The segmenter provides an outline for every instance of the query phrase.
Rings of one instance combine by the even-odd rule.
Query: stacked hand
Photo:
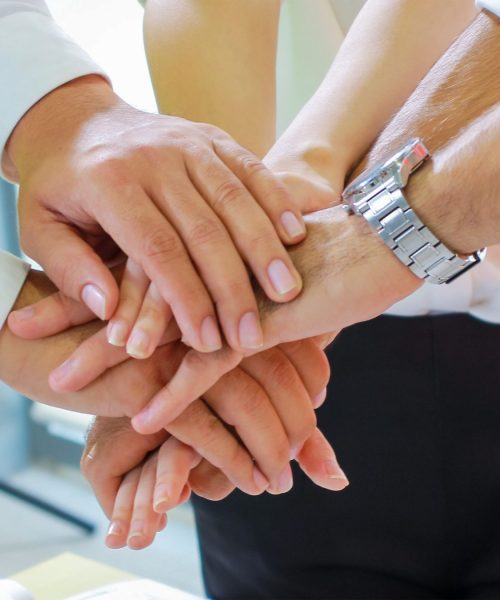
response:
[[[322,402],[327,376],[325,359],[319,347],[325,346],[325,339],[306,339],[379,314],[388,306],[388,298],[399,300],[415,282],[400,275],[406,272],[359,219],[348,216],[340,206],[307,217],[308,237],[291,256],[305,276],[305,288],[299,298],[288,305],[272,305],[259,295],[266,350],[249,357],[227,347],[212,353],[201,353],[177,340],[180,329],[166,318],[158,320],[165,328],[155,332],[159,349],[148,348],[138,365],[136,385],[124,395],[115,384],[113,397],[95,397],[84,410],[100,415],[133,417],[134,429],[146,435],[140,436],[127,426],[127,447],[133,458],[113,473],[105,463],[119,453],[100,451],[104,438],[118,444],[120,438],[103,434],[90,453],[94,458],[84,461],[84,468],[113,523],[109,543],[117,547],[130,538],[130,544],[137,547],[148,544],[162,523],[161,514],[186,498],[191,490],[211,498],[226,495],[235,485],[247,493],[284,492],[292,486],[289,458],[296,458],[314,482],[330,489],[342,489],[348,482],[337,464],[333,450],[315,427],[314,408]],[[51,386],[65,399],[72,398],[74,407],[105,379],[117,382],[131,363],[125,347],[109,345],[105,329],[99,330],[76,350],[71,359],[51,375]],[[30,338],[48,335],[91,318],[83,306],[59,294],[31,307],[26,314],[11,314],[10,326],[16,333]],[[149,282],[130,261],[128,267],[144,278],[142,287],[122,285],[122,296],[118,310],[133,306],[131,323],[144,304]],[[311,190],[303,197],[314,198],[317,183],[300,174],[301,190]],[[372,272],[372,260],[387,265],[387,278],[382,282]],[[122,476],[136,468],[122,483]],[[144,439],[155,442],[144,447]],[[161,450],[148,457],[162,443]],[[96,427],[106,428],[110,421]],[[159,303],[155,310],[165,310]]]

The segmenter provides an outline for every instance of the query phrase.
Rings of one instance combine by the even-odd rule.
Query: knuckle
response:
[[[290,385],[294,383],[295,379],[294,375],[295,375],[293,368],[287,359],[283,356],[276,353],[270,360],[268,367],[268,374],[276,387],[286,389],[290,387]]]
[[[266,166],[259,160],[255,157],[251,155],[247,154],[243,154],[239,159],[240,166],[243,172],[247,177],[251,178],[258,175],[267,174],[268,170]]]
[[[86,168],[85,177],[87,177],[94,182],[99,182],[114,186],[122,184],[126,179],[126,172],[124,169],[124,160],[120,157],[108,157],[104,160],[100,161],[91,161],[89,165]]]
[[[204,218],[198,220],[192,227],[188,235],[188,244],[192,247],[203,246],[203,245],[216,243],[222,241],[225,237],[225,230],[221,223],[215,219],[209,218]]]
[[[257,417],[262,414],[263,409],[268,401],[266,394],[256,383],[248,381],[239,392],[239,411],[244,419]]]
[[[159,261],[162,263],[167,263],[178,258],[182,255],[182,246],[179,239],[173,234],[161,228],[149,232],[145,237],[144,242],[144,251],[146,256]]]
[[[213,200],[213,208],[219,213],[223,213],[233,208],[233,205],[241,202],[244,197],[243,189],[240,183],[236,180],[231,179],[227,179],[219,184],[216,189]]]

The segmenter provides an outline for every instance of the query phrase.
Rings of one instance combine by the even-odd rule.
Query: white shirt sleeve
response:
[[[0,329],[2,328],[9,313],[14,305],[30,269],[30,264],[5,251],[0,250]]]
[[[79,77],[90,74],[98,74],[107,77],[101,68],[74,42],[57,25],[52,18],[44,0],[0,0],[0,153],[1,159],[0,174],[8,178],[14,178],[14,171],[3,150],[8,138],[22,116],[41,98],[61,85]]]
[[[476,7],[480,10],[485,9],[491,12],[500,18],[500,0],[476,0]]]

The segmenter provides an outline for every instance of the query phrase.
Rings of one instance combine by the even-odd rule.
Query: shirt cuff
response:
[[[479,10],[484,9],[489,11],[495,15],[500,18],[500,0],[476,0],[476,6]]]
[[[30,269],[30,264],[5,251],[0,250],[0,330],[3,326],[9,313],[14,305],[19,294],[22,288]]]
[[[58,87],[76,78],[91,74],[98,74],[109,80],[104,72],[82,49],[65,34],[49,16],[34,12],[19,12],[0,19],[0,92],[0,151],[1,159],[0,174],[6,178],[15,179],[15,169],[8,159],[4,150],[6,142],[20,119],[40,99]]]

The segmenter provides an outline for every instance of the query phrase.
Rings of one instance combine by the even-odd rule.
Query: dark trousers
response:
[[[346,329],[329,350],[333,374],[326,403],[318,412],[319,426],[332,443],[351,484],[339,494],[316,487],[295,467],[295,487],[286,495],[250,497],[237,491],[220,503],[194,499],[207,593],[215,599],[306,599],[500,598],[500,327],[489,325],[464,315],[410,318],[383,317]]]

